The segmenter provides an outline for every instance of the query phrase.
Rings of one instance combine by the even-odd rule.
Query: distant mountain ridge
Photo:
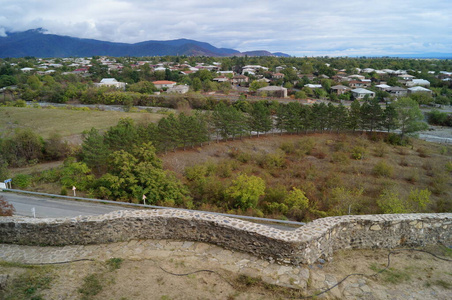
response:
[[[101,56],[112,56],[116,57],[127,56],[162,56],[169,55],[173,56],[177,55],[198,56],[266,56],[282,56],[289,57],[289,55],[280,52],[273,54],[267,51],[257,51],[241,52],[233,49],[223,48],[216,48],[208,43],[185,39],[181,39],[165,41],[146,41],[133,44],[102,41],[91,39],[86,39],[50,34],[46,34],[42,28],[38,28],[21,32],[7,32],[5,37],[0,37],[0,57],[23,57],[27,56],[42,57],[78,57]]]

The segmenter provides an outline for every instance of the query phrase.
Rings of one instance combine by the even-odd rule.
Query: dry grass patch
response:
[[[18,128],[30,128],[45,139],[49,138],[51,134],[57,133],[64,137],[80,134],[84,131],[93,127],[100,130],[105,130],[112,126],[116,125],[121,118],[131,118],[137,122],[156,122],[164,115],[153,113],[131,113],[112,111],[82,111],[62,109],[47,109],[11,107],[2,107],[0,110],[0,136],[12,132]]]

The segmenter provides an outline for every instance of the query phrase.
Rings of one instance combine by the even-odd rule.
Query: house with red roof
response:
[[[160,81],[156,81],[152,82],[156,88],[160,89],[165,88],[170,88],[174,87],[177,83],[173,81],[161,80]]]

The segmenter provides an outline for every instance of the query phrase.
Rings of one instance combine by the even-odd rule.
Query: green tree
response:
[[[127,87],[127,90],[132,92],[136,92],[144,94],[151,94],[158,90],[157,89],[152,82],[146,81],[141,81],[133,84],[129,84]]]
[[[249,88],[252,91],[256,91],[261,88],[264,87],[269,86],[267,85],[269,84],[264,81],[259,81],[255,80],[251,82]]]
[[[398,128],[398,117],[397,112],[395,107],[392,103],[388,105],[387,104],[386,108],[383,113],[382,119],[383,119],[382,123],[382,127],[386,129],[388,133],[392,130],[394,130]]]
[[[350,109],[348,116],[347,127],[353,131],[354,133],[359,126],[361,122],[361,105],[359,101],[355,99],[351,104]]]
[[[408,97],[404,97],[397,100],[394,105],[397,112],[402,138],[406,134],[408,134],[427,129],[428,125],[423,121],[423,115],[419,107],[418,103],[414,100]]]
[[[361,107],[361,120],[362,128],[372,132],[382,127],[381,126],[383,115],[383,111],[377,99],[373,98],[371,99],[367,98]]]
[[[260,197],[264,195],[265,191],[265,183],[263,179],[254,175],[248,176],[244,174],[241,174],[233,181],[230,187],[226,189],[226,194],[231,198],[235,200],[235,206],[244,210],[248,208],[256,208]]]
[[[61,176],[60,181],[62,185],[68,188],[72,188],[74,186],[80,190],[86,190],[91,183],[94,179],[94,175],[91,175],[91,171],[85,163],[81,162],[76,162],[72,160],[67,160],[61,172]]]
[[[82,149],[81,153],[82,161],[85,162],[88,167],[92,169],[96,169],[98,174],[100,174],[107,168],[108,148],[104,140],[103,134],[102,136],[97,129],[91,127],[91,130],[83,132],[83,138]]]
[[[139,143],[138,136],[137,128],[134,123],[133,119],[129,118],[122,118],[116,126],[112,126],[105,134],[104,137],[105,143],[111,151],[124,150],[129,151],[135,144]]]
[[[272,120],[271,116],[270,111],[266,105],[266,103],[262,101],[259,101],[252,104],[252,108],[250,112],[250,116],[249,120],[250,124],[250,131],[256,131],[258,138],[260,133],[264,133],[270,131],[272,127]]]
[[[168,206],[181,205],[189,201],[188,192],[185,186],[171,174],[164,171],[160,160],[155,153],[155,148],[149,143],[145,143],[140,146],[135,146],[130,153],[122,150],[114,152],[110,156],[110,161],[108,173],[101,177],[96,183],[96,195],[103,197],[112,197],[113,199],[138,203],[142,199],[142,195],[146,195],[146,201],[151,204],[159,204]]]
[[[197,77],[192,80],[192,88],[194,91],[198,91],[202,89],[202,84],[201,80]]]

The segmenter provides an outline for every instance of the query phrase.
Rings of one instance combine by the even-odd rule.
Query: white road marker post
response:
[[[146,204],[145,201],[147,197],[143,194],[142,200],[143,198],[143,204]]]
[[[32,207],[31,211],[33,215],[34,218],[36,218],[36,214],[35,207]]]
[[[75,198],[76,196],[76,188],[74,185],[72,188],[74,196]]]

